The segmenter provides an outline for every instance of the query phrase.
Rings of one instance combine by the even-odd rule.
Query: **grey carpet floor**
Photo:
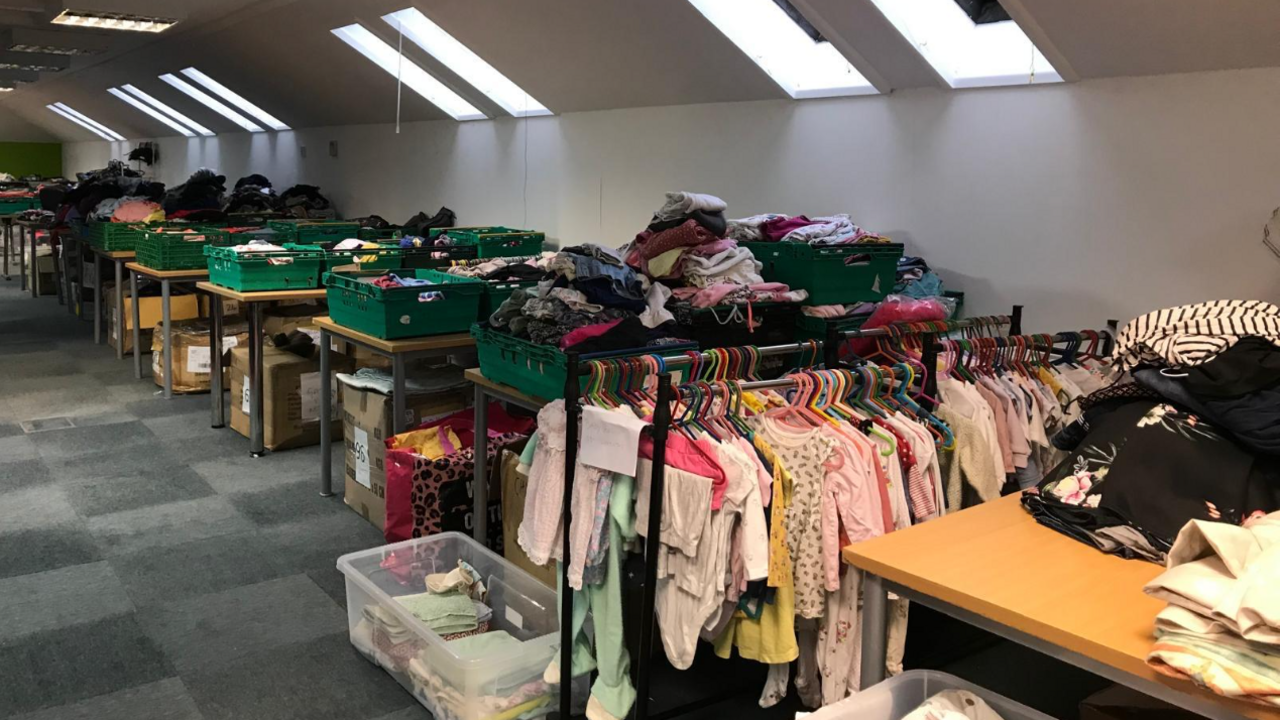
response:
[[[382,544],[381,534],[335,498],[318,497],[319,450],[308,448],[249,458],[247,440],[229,429],[211,430],[208,394],[162,399],[151,379],[133,380],[131,360],[118,361],[109,345],[93,345],[92,323],[76,320],[52,297],[33,298],[19,291],[17,277],[0,283],[0,718],[31,720],[292,720],[410,720],[430,717],[394,681],[354,652],[346,636],[345,582],[334,566],[338,555]],[[71,427],[25,432],[21,422],[66,417]]]

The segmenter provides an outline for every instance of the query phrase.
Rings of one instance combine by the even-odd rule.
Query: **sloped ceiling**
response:
[[[194,65],[296,128],[393,121],[397,105],[395,80],[333,37],[329,29],[357,21],[395,45],[395,32],[378,17],[413,3],[556,113],[636,107],[786,98],[786,94],[685,0],[359,0],[154,0],[183,10],[184,22],[160,36],[111,33],[112,50],[104,55],[74,58],[72,67],[0,97],[1,106],[69,142],[97,138],[44,109],[47,103],[62,101],[129,137],[172,135],[171,130],[106,93],[108,87],[131,82],[218,132],[238,132],[239,128],[159,81],[158,75]],[[1003,0],[1007,9],[1068,80],[1280,65],[1280,44],[1273,41],[1280,22],[1280,3],[1273,0]],[[867,0],[792,0],[879,90],[943,86],[938,76]],[[483,109],[495,110],[486,99],[407,41],[405,53]],[[401,118],[410,121],[448,117],[408,90],[402,94]],[[41,15],[0,8],[0,23],[48,27]]]

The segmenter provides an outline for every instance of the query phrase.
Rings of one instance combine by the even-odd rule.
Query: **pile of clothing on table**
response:
[[[58,222],[94,221],[111,222],[117,209],[126,204],[131,205],[126,214],[132,218],[141,212],[159,214],[159,219],[165,219],[159,204],[165,193],[165,184],[144,179],[136,172],[119,161],[111,161],[106,168],[78,174],[79,183],[63,195],[58,214]]]
[[[163,197],[163,209],[168,219],[185,219],[195,222],[219,221],[225,219],[226,214],[223,209],[225,202],[225,187],[226,177],[207,169],[199,169],[186,182],[169,190]]]
[[[280,196],[281,208],[283,212],[296,218],[330,220],[336,219],[336,211],[329,199],[322,195],[319,188],[311,185],[299,184],[285,190]]]
[[[1230,522],[1190,521],[1178,534],[1170,550],[1166,570],[1145,587],[1145,593],[1169,604],[1156,616],[1154,644],[1146,661],[1161,674],[1192,681],[1218,694],[1272,707],[1280,705],[1280,513],[1255,514],[1245,519],[1243,526]]]
[[[361,609],[361,618],[351,633],[351,641],[361,652],[401,681],[436,717],[445,720],[462,720],[474,717],[478,708],[484,717],[525,720],[549,713],[554,696],[539,667],[516,667],[492,680],[481,683],[482,690],[469,686],[479,670],[465,669],[458,678],[452,670],[474,659],[500,657],[507,660],[528,654],[523,643],[534,638],[517,623],[495,617],[480,571],[462,558],[451,571],[427,574],[423,579],[419,563],[392,553],[382,564],[385,571],[409,592],[393,597],[397,610],[370,602]],[[427,639],[402,620],[405,611],[431,629],[442,642]]]
[[[842,214],[813,218],[801,215],[791,217],[784,215],[768,213],[744,218],[729,220],[727,224],[727,237],[742,242],[794,242],[820,246],[862,243],[890,243],[889,238],[870,232],[852,223],[848,214]]]
[[[42,223],[52,224],[56,216],[54,212],[41,209],[30,209],[18,214],[18,219],[25,222]]]
[[[684,342],[677,337],[672,315],[664,308],[671,292],[660,284],[654,283],[625,263],[618,251],[593,244],[564,248],[546,261],[547,277],[535,288],[519,288],[491,314],[489,322],[492,327],[539,344],[555,345],[561,349],[589,353],[667,345]]]
[[[1134,319],[1119,334],[1113,356],[1118,369],[1128,371],[1127,380],[1084,397],[1078,404],[1083,416],[1055,436],[1053,444],[1071,454],[1023,503],[1039,522],[1112,554],[1164,563],[1179,530],[1191,520],[1220,521],[1240,526],[1256,515],[1280,510],[1280,337],[1280,308],[1261,301],[1218,301],[1164,309]]]
[[[282,204],[280,197],[276,195],[270,180],[261,174],[252,174],[238,180],[222,209],[227,213],[273,213],[281,210]]]
[[[800,290],[793,291],[783,283],[766,283],[760,274],[762,267],[749,249],[739,246],[738,241],[726,236],[727,222],[724,215],[726,204],[722,199],[711,195],[687,192],[669,192],[663,205],[654,214],[648,227],[620,250],[628,265],[652,279],[674,287],[670,292],[675,301],[697,308],[765,302],[782,303],[799,303],[807,299],[807,292]]]
[[[542,280],[547,276],[547,268],[555,253],[545,252],[535,256],[503,257],[473,261],[458,261],[446,270],[448,274],[478,279],[490,282],[528,282]]]
[[[431,229],[451,228],[456,225],[456,214],[451,209],[442,206],[434,216],[427,216],[425,212],[419,212],[401,225],[407,235],[428,236]]]

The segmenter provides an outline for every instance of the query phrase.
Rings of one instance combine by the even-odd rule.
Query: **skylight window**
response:
[[[1016,23],[1010,20],[977,23],[953,0],[872,0],[882,13],[946,81],[953,88],[1061,82],[1061,77]]]
[[[546,116],[553,113],[479,56],[414,7],[383,16],[383,20],[399,31],[514,117]]]
[[[793,98],[798,99],[873,94],[877,91],[828,41],[816,41],[773,0],[688,0],[696,8]]]
[[[209,108],[220,114],[242,128],[250,132],[266,132],[263,128],[233,110],[219,101],[181,79],[171,74],[165,74],[159,78]]]
[[[73,109],[63,103],[58,102],[45,107],[108,141],[121,141],[126,140],[123,136]]]
[[[208,137],[216,136],[214,132],[181,113],[147,93],[130,84],[125,84],[122,89],[187,127],[191,128],[201,135]]]
[[[418,94],[458,121],[485,119],[485,114],[408,58],[404,57],[394,48],[378,38],[366,28],[359,24],[353,24],[330,31],[336,36],[393,76],[398,78]]]
[[[267,125],[270,129],[278,131],[288,130],[292,129],[276,118],[223,85],[193,67],[183,69],[182,73],[249,115],[257,118]]]
[[[191,138],[196,136],[194,132],[181,125],[152,108],[117,88],[109,88],[108,92],[114,96],[129,104],[186,137]]]

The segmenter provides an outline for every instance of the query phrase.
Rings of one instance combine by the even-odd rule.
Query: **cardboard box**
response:
[[[315,330],[318,339],[318,330],[313,322],[316,317],[328,314],[327,308],[322,305],[310,304],[308,300],[304,304],[270,307],[263,310],[263,333],[269,336],[289,333],[295,330],[304,329]]]
[[[339,382],[341,387],[343,418],[343,439],[345,446],[345,503],[380,530],[385,527],[386,505],[386,455],[385,440],[392,435],[392,398],[375,391],[359,389]],[[410,395],[406,401],[406,427],[415,427],[430,419],[450,414],[466,407],[468,393],[462,390],[452,390],[420,395]]]
[[[28,287],[35,287],[38,295],[55,295],[58,289],[54,274],[55,266],[55,260],[53,256],[48,254],[37,254],[33,263],[30,251],[28,249],[25,270]],[[45,246],[40,250],[48,250]]]
[[[319,357],[308,359],[266,345],[263,355],[263,423],[265,448],[275,450],[319,444]],[[250,401],[247,377],[249,369],[247,344],[232,350],[230,381],[231,397],[231,427],[245,437],[249,436],[250,428],[249,413]],[[331,438],[340,440],[342,436],[341,407],[335,376],[330,378],[333,395]],[[350,359],[338,353],[331,353],[331,373],[349,372],[353,369]]]
[[[143,349],[152,346],[151,334],[154,327],[161,324],[163,319],[163,302],[161,297],[144,297],[140,298],[139,313],[141,331],[140,335]],[[198,318],[202,316],[202,307],[207,307],[207,301],[202,305],[200,296],[196,294],[171,295],[170,302],[171,322]],[[105,291],[104,300],[108,313],[109,329],[108,340],[113,349],[119,341],[120,322],[116,311],[115,287],[110,287]],[[124,302],[124,341],[123,352],[132,351],[132,299],[126,286]]]
[[[176,360],[172,374],[172,390],[176,393],[197,393],[209,391],[211,379],[210,336],[210,323],[206,320],[184,320],[173,323],[171,330],[172,351]],[[241,322],[223,325],[223,347],[224,351],[223,388],[228,387],[230,376],[228,367],[231,350],[248,342],[249,337],[247,323]],[[163,332],[158,325],[153,331],[152,354],[152,367],[153,379],[157,386],[163,387],[164,373]]]
[[[1176,708],[1155,698],[1120,685],[1114,685],[1092,695],[1081,702],[1079,709],[1079,720],[1192,720],[1201,717],[1194,713]]]
[[[535,565],[519,545],[517,541],[517,533],[523,514],[528,485],[528,477],[517,470],[519,463],[519,454],[504,449],[501,462],[502,509],[503,555],[509,561],[525,570],[550,587],[556,587],[555,565],[551,563],[544,566]]]

